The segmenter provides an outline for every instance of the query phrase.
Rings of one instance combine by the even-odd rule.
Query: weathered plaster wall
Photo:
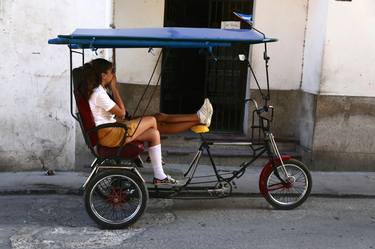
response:
[[[368,96],[375,97],[375,67],[371,66],[375,64],[375,32],[372,30],[375,25],[375,1],[371,0],[351,1],[338,1],[330,0],[328,6],[327,33],[324,51],[322,79],[320,93],[326,95],[361,96]]]
[[[164,0],[144,0],[140,1],[128,0],[115,0],[114,23],[117,28],[128,28],[151,27],[163,27],[164,17]],[[148,81],[160,52],[160,49],[154,49],[153,53],[148,53],[148,49],[116,49],[116,63],[118,80],[121,82],[136,84],[147,84]],[[160,65],[157,69],[156,74],[152,82],[156,83],[160,70]]]
[[[371,0],[355,1],[316,0],[309,2],[304,60],[302,87],[303,90],[311,93],[325,95],[356,96],[375,96],[375,68],[367,66],[375,63],[375,54],[368,51],[375,51],[375,33],[370,30],[375,24],[375,2]]]
[[[321,64],[320,80],[314,115],[314,129],[312,139],[312,165],[315,169],[326,170],[374,170],[375,156],[374,131],[375,113],[374,109],[375,83],[375,69],[369,65],[375,64],[375,54],[370,51],[375,51],[375,33],[370,31],[375,24],[375,2],[370,0],[358,1],[336,1],[332,0],[319,2],[310,1],[309,18],[316,12],[319,17],[315,17],[316,28],[321,27],[322,32],[326,32],[323,49],[318,34],[315,46],[307,39],[305,53],[305,59],[303,89],[309,90],[311,85],[316,85],[317,75]],[[325,24],[318,18],[324,18],[326,14]],[[321,58],[316,57],[317,53]]]
[[[309,1],[308,12],[305,36],[304,58],[303,63],[303,75],[301,84],[301,88],[303,91],[315,94],[319,93],[320,87],[322,68],[324,48],[326,37],[327,14],[328,12],[328,2],[325,0],[313,0]]]
[[[303,91],[299,91],[299,95],[298,100],[295,104],[297,107],[297,112],[289,116],[290,120],[293,120],[293,126],[297,126],[297,137],[302,149],[306,152],[311,152],[313,143],[314,132],[315,126],[315,119],[317,100],[317,95],[313,94]]]
[[[20,170],[37,169],[43,166],[62,170],[73,169],[75,160],[75,128],[76,124],[69,112],[69,89],[68,72],[69,60],[67,47],[47,45],[47,40],[59,34],[72,32],[76,27],[105,27],[105,10],[106,2],[101,0],[55,1],[31,0],[27,1],[15,0],[0,0],[0,52],[2,59],[0,66],[0,82],[1,86],[0,97],[0,126],[2,127],[0,145],[0,170]],[[91,14],[86,14],[86,10]]]
[[[268,36],[279,38],[278,42],[269,44],[269,54],[271,58],[270,63],[270,88],[280,90],[295,90],[300,88],[303,52],[304,35],[307,12],[307,0],[259,0],[255,1],[254,14],[255,27],[262,31]],[[262,83],[262,88],[266,88],[265,81],[263,55],[264,46],[260,45],[253,46],[251,61],[257,74],[259,75],[259,79]],[[253,83],[252,88],[257,87]]]
[[[313,149],[313,164],[315,168],[330,170],[370,170],[375,171],[375,141],[374,137],[375,131],[375,103],[374,98],[338,96],[326,96],[322,95],[317,97],[317,105]]]
[[[298,139],[299,133],[298,127],[299,123],[300,107],[299,103],[301,102],[301,92],[297,90],[271,90],[270,93],[272,97],[269,103],[270,105],[274,106],[274,119],[272,125],[272,130],[275,136],[279,140],[294,139]],[[252,92],[252,96],[258,103],[262,103],[261,94],[260,96],[259,90],[254,89]],[[252,114],[253,108],[250,108],[248,115],[249,115],[249,124],[247,128],[247,134],[251,135],[251,124]]]

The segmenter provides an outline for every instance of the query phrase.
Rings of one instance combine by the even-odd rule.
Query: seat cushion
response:
[[[191,129],[194,133],[201,134],[209,132],[209,129],[207,125],[196,125],[192,127],[191,128]]]
[[[117,156],[117,154],[119,147],[107,147],[98,145],[97,148],[97,152],[100,157],[105,158],[111,158],[115,157],[126,158],[132,159],[135,158],[144,151],[144,146],[143,142],[137,141],[133,141],[133,142],[126,144],[123,148],[119,156]]]

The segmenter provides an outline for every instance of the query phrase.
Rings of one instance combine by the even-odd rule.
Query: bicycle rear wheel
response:
[[[283,210],[293,209],[299,206],[304,203],[310,194],[312,186],[312,182],[311,175],[309,171],[305,165],[301,162],[295,159],[291,159],[284,162],[285,169],[288,172],[289,178],[286,177],[282,168],[281,163],[277,166],[275,170],[271,169],[264,175],[264,179],[261,179],[261,183],[264,191],[263,194],[266,200],[273,206],[278,209],[285,209]],[[280,180],[275,173],[277,171],[281,179],[285,180],[285,183]]]
[[[97,224],[103,228],[112,229],[117,229],[124,228],[134,223],[143,213],[146,207],[148,198],[148,193],[144,184],[138,175],[128,170],[105,170],[100,172],[90,181],[86,187],[84,195],[85,205],[87,211],[89,215]]]

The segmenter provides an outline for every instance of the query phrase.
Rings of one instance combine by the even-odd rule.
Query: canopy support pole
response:
[[[72,73],[73,69],[73,53],[80,54],[82,57],[82,65],[83,65],[85,60],[84,53],[84,49],[82,49],[82,52],[80,52],[74,51],[69,45],[69,52],[70,58],[69,62],[70,66],[70,87],[70,111],[71,115],[75,120],[79,121],[78,117],[74,114],[73,107],[74,109],[73,100],[73,90],[74,92],[73,75]]]
[[[267,104],[270,99],[269,79],[269,62],[270,58],[268,55],[267,46],[267,42],[264,42],[264,49],[263,58],[265,62],[266,77],[267,89],[267,94],[266,96],[261,92],[262,97],[265,102],[264,106],[267,106]],[[259,33],[266,39],[266,35],[264,33],[253,27],[251,28],[253,29]],[[256,81],[258,86],[258,88],[260,88],[258,83],[256,79]],[[255,78],[255,75],[252,70],[252,72]]]
[[[69,46],[70,62],[70,111],[72,116],[75,120],[79,121],[77,116],[74,114],[73,109],[73,76],[72,72],[73,68],[73,52],[71,48]]]
[[[264,43],[265,47],[264,54],[263,58],[264,57],[266,73],[267,92],[267,94],[265,98],[265,106],[267,106],[268,99],[269,100],[270,100],[269,77],[269,63],[268,63],[270,59],[270,58],[267,53],[267,43]]]
[[[85,62],[85,58],[84,49],[82,49],[82,64],[83,66]]]

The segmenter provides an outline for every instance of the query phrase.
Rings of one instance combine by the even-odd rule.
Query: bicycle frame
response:
[[[216,185],[224,182],[233,184],[235,186],[234,180],[240,178],[245,172],[247,168],[263,155],[267,153],[269,160],[266,164],[267,165],[271,164],[274,170],[276,167],[275,162],[281,162],[282,167],[285,178],[281,177],[277,170],[274,171],[276,176],[280,179],[281,182],[286,183],[286,180],[289,176],[285,168],[283,161],[285,159],[289,159],[289,156],[281,156],[276,144],[274,137],[270,129],[270,125],[273,119],[273,107],[269,106],[266,108],[259,108],[257,102],[253,99],[248,99],[255,104],[255,109],[253,113],[253,118],[255,113],[258,115],[259,125],[255,126],[253,121],[252,129],[259,129],[263,132],[264,138],[263,143],[254,144],[253,142],[217,142],[207,141],[204,135],[200,134],[201,142],[197,151],[184,175],[187,179],[183,185],[172,188],[162,188],[156,187],[151,189],[158,193],[170,191],[170,195],[164,196],[174,198],[180,193],[184,191],[199,190],[207,190],[209,194],[215,191],[215,187],[211,187],[203,186],[206,184],[215,183]],[[240,165],[240,169],[231,171],[226,171],[221,175],[222,170],[218,169],[214,161],[214,158],[210,150],[210,146],[216,146],[214,145],[245,146],[249,146],[252,152],[251,159],[250,161],[244,162]],[[206,152],[212,167],[214,175],[195,176],[199,165],[199,163],[205,151]],[[215,180],[209,180],[192,182],[195,179],[209,178],[212,177],[216,177]],[[271,110],[271,118],[263,117],[261,114],[268,111]]]

